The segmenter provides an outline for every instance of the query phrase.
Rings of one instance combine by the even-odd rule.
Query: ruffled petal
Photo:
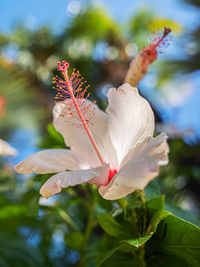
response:
[[[15,170],[19,173],[24,174],[28,174],[32,172],[32,171],[38,174],[53,173],[62,172],[66,170],[77,170],[81,168],[81,163],[76,157],[72,151],[65,149],[48,149],[46,150],[40,151],[33,154],[25,159],[15,166]]]
[[[121,169],[130,161],[136,158],[138,157],[136,156],[145,156],[154,157],[155,154],[156,156],[160,154],[160,156],[163,155],[163,157],[159,159],[159,166],[167,165],[169,160],[168,159],[169,147],[167,143],[168,136],[164,133],[159,134],[156,138],[148,137],[143,140],[143,142],[137,144],[136,146],[129,150],[129,151],[125,157],[124,158],[120,166],[120,170]]]
[[[142,145],[140,146],[141,150],[135,153],[134,149],[130,150],[129,152],[133,157],[129,162],[125,164],[113,178],[110,183],[106,186],[101,186],[99,189],[99,193],[106,199],[114,200],[112,199],[118,199],[127,195],[137,189],[142,189],[154,178],[158,175],[159,171],[159,166],[168,164],[168,157],[169,149],[168,145],[166,141],[167,136],[163,133],[155,138],[146,139]]]
[[[13,156],[17,155],[17,150],[12,147],[6,142],[4,140],[0,139],[0,155],[7,156]]]
[[[77,120],[71,117],[69,122],[69,118],[66,118],[66,113],[69,112],[67,102],[72,100],[65,100],[67,101],[58,103],[54,106],[53,113],[54,118],[53,122],[55,129],[63,135],[66,145],[70,147],[73,152],[84,162],[88,164],[88,166],[93,168],[99,166],[100,162],[93,147],[89,138],[85,130],[72,125],[70,124],[77,123]],[[90,125],[89,127],[100,152],[105,162],[109,162],[108,161],[107,153],[105,152],[105,148],[103,144],[105,135],[107,131],[107,121],[108,117],[107,114],[99,109],[98,106],[88,100],[87,101],[88,105],[94,105],[95,109],[94,114],[92,121],[93,125]]]
[[[101,170],[101,174],[95,177],[88,181],[88,183],[98,186],[107,185],[109,181],[108,175],[109,173],[110,165],[108,164],[104,164]]]
[[[93,179],[94,180],[102,181],[102,185],[104,183],[107,178],[108,174],[109,167],[110,166],[105,164],[101,166],[93,169],[82,170],[63,172],[55,175],[48,179],[46,183],[41,187],[40,192],[41,195],[47,198],[55,194],[59,193],[62,189],[62,188],[66,188],[70,186],[73,186],[78,185],[84,182],[88,182],[91,183]]]
[[[152,136],[154,131],[154,115],[152,110],[148,102],[144,98],[139,95],[137,88],[133,88],[128,84],[124,84],[116,90],[115,88],[111,88],[108,93],[108,100],[109,104],[106,110],[109,116],[108,127],[111,139],[112,142],[117,154],[119,165],[123,158],[132,147],[141,142],[147,137]]]

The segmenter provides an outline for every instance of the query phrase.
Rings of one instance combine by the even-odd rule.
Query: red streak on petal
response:
[[[109,182],[110,182],[117,172],[115,169],[109,169],[109,173],[108,176]]]

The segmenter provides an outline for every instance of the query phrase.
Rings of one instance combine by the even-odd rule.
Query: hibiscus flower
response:
[[[0,155],[7,156],[15,156],[17,153],[16,149],[12,148],[8,143],[1,139],[0,140]]]
[[[41,188],[40,192],[45,198],[60,192],[64,188],[77,185],[86,182],[98,186],[100,195],[106,199],[114,200],[125,196],[137,189],[143,189],[154,178],[159,174],[159,166],[168,164],[168,155],[169,149],[166,141],[167,137],[163,132],[155,138],[152,137],[154,132],[154,114],[149,104],[144,98],[140,96],[137,88],[133,88],[128,84],[124,84],[117,89],[111,88],[108,92],[108,106],[105,112],[99,109],[97,105],[87,99],[80,98],[76,100],[71,93],[78,92],[79,86],[75,90],[72,86],[77,80],[73,81],[74,74],[69,78],[66,70],[68,66],[59,68],[63,71],[64,81],[57,77],[57,82],[62,94],[58,93],[58,96],[63,97],[65,90],[69,90],[72,98],[66,98],[64,101],[56,103],[53,109],[53,124],[56,130],[63,135],[66,145],[69,149],[49,149],[38,152],[30,156],[15,166],[15,170],[19,173],[28,174],[33,171],[38,174],[53,173],[57,173],[47,180]],[[77,123],[81,111],[85,118],[82,122],[86,124],[81,128]],[[73,108],[75,102],[79,109]],[[89,112],[84,114],[85,109]],[[63,82],[65,84],[60,87]]]

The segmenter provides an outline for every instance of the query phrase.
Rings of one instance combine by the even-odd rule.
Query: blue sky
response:
[[[44,24],[48,24],[56,31],[60,31],[71,18],[70,13],[66,10],[72,0],[34,0],[30,1],[24,0],[12,0],[6,1],[1,0],[0,3],[1,17],[0,28],[0,32],[7,33],[11,32],[17,22],[21,22],[26,23],[34,29]],[[195,9],[195,8],[185,4],[183,0],[168,0],[164,1],[156,0],[142,0],[138,1],[130,0],[87,0],[83,1],[79,1],[82,6],[86,3],[90,4],[92,3],[104,7],[113,18],[120,23],[124,23],[136,12],[142,8],[149,7],[154,12],[162,17],[165,17],[173,20],[177,22],[189,31],[193,29],[198,25],[200,12]],[[169,122],[176,123],[181,128],[194,127],[200,136],[200,127],[199,118],[200,110],[199,106],[200,100],[199,85],[200,83],[199,72],[195,72],[190,78],[190,80],[194,89],[190,96],[189,94],[184,103],[175,109],[173,108],[167,108],[166,111],[168,116],[165,116]],[[176,120],[174,115],[176,111]]]
[[[69,13],[67,11],[67,7],[71,0],[34,0],[30,1],[24,0],[11,0],[7,1],[3,0],[0,3],[1,17],[0,30],[5,32],[11,31],[15,24],[20,21],[27,22],[27,21],[32,22],[33,26],[37,26],[42,25],[47,23],[57,29],[63,26],[70,17]],[[136,12],[141,8],[145,7],[149,7],[152,11],[168,18],[172,19],[189,28],[194,27],[194,25],[198,23],[198,14],[196,10],[190,6],[184,4],[182,0],[168,0],[164,2],[157,0],[142,0],[138,1],[130,0],[94,0],[88,1],[79,1],[82,5],[86,3],[92,2],[100,5],[106,8],[110,15],[115,18],[119,22],[125,22],[130,16]]]

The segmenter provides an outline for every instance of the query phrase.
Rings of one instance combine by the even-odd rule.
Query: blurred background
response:
[[[63,138],[54,130],[52,123],[53,92],[51,82],[53,76],[57,73],[56,62],[63,59],[69,61],[71,66],[79,70],[89,83],[92,97],[104,111],[107,104],[106,93],[110,87],[117,87],[123,83],[131,59],[135,57],[140,49],[149,44],[153,32],[161,32],[164,26],[172,28],[169,45],[161,48],[158,60],[151,65],[147,74],[138,86],[141,94],[146,97],[151,104],[156,116],[156,133],[164,131],[169,135],[170,151],[170,164],[164,167],[157,181],[166,197],[166,208],[174,214],[200,226],[200,203],[200,94],[199,89],[200,75],[200,2],[196,0],[168,0],[164,2],[158,0],[124,1],[105,0],[81,1],[75,0],[11,1],[0,1],[1,18],[0,27],[0,96],[5,106],[0,115],[0,137],[8,142],[20,152],[14,157],[0,157],[0,266],[77,266],[81,254],[77,244],[82,238],[81,231],[84,227],[87,214],[87,202],[82,201],[82,197],[87,198],[88,188],[84,185],[74,189],[69,189],[47,201],[41,198],[38,192],[42,182],[49,177],[48,175],[38,176],[31,175],[27,176],[17,175],[12,166],[34,152],[42,148],[64,148]],[[98,197],[98,203],[95,207],[95,211],[112,210],[111,203]],[[75,231],[76,235],[70,235],[70,231]],[[90,258],[95,257],[90,252]],[[96,238],[100,234],[96,231]]]

